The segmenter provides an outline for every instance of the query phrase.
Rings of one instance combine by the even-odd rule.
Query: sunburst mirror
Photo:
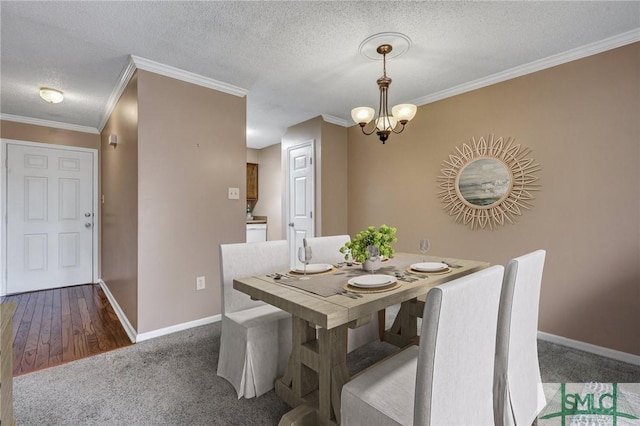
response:
[[[506,138],[490,135],[477,140],[473,137],[466,143],[456,149],[442,164],[441,174],[438,178],[439,186],[438,195],[444,204],[444,208],[457,222],[469,225],[472,229],[483,228],[494,229],[508,222],[515,223],[516,217],[522,215],[522,209],[529,209],[534,206],[532,191],[539,190],[538,177],[533,174],[540,170],[539,164],[529,157],[530,150],[515,143],[515,139],[510,137]]]

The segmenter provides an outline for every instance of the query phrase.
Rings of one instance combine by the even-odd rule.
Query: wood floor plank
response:
[[[85,299],[87,303],[88,311],[90,315],[92,324],[95,331],[98,347],[103,351],[112,349],[119,346],[111,337],[105,328],[104,319],[100,316],[100,311],[103,310],[101,301],[98,294],[99,286],[84,286],[83,290],[85,295]]]
[[[54,289],[53,292],[52,315],[50,344],[49,353],[49,363],[53,365],[61,363],[63,359],[62,354],[63,354],[62,335],[62,316],[61,293],[61,289]]]
[[[35,362],[37,350],[43,311],[44,310],[45,292],[38,292],[37,297],[34,314],[30,326],[21,362],[21,369],[22,371],[35,369]]]
[[[14,374],[21,372],[22,366],[22,361],[31,325],[36,308],[37,294],[33,293],[27,295],[29,302],[26,306],[14,340],[13,349],[13,368]]]
[[[62,317],[61,321],[62,339],[62,352],[63,362],[72,361],[75,357],[73,350],[73,328],[71,318],[70,299],[69,288],[61,288],[61,295]]]
[[[44,295],[44,304],[38,341],[34,369],[39,369],[47,366],[49,362],[50,341],[51,333],[51,327],[53,303],[53,290],[42,291]]]
[[[82,318],[80,312],[79,300],[83,299],[83,295],[78,293],[75,287],[69,287],[69,305],[71,314],[72,332],[72,343],[74,359],[76,359],[87,356],[89,354],[86,337],[84,334],[83,329]]]

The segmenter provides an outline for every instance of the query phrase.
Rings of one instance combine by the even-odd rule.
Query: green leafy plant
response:
[[[345,255],[345,260],[349,260],[349,254],[353,260],[362,263],[368,258],[367,247],[371,245],[378,247],[381,255],[390,258],[396,253],[391,244],[397,242],[395,234],[398,229],[382,224],[377,230],[375,226],[370,226],[366,229],[357,233],[353,239],[340,248],[340,252]]]

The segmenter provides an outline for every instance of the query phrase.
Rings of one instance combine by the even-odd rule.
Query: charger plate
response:
[[[332,265],[328,264],[308,264],[306,274],[309,275],[321,275],[333,272],[336,269]],[[296,269],[289,272],[291,275],[304,276],[304,269]]]
[[[436,271],[423,271],[415,270],[410,267],[406,269],[408,273],[409,272],[415,274],[422,274],[426,275],[439,274],[445,274],[451,272],[451,268],[448,267],[442,270]]]
[[[355,287],[347,283],[344,284],[343,288],[349,292],[369,294],[367,293],[377,293],[389,291],[399,288],[403,284],[397,280],[395,282],[387,286],[382,287],[368,288]]]

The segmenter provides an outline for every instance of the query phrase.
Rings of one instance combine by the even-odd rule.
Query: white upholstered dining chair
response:
[[[530,425],[546,404],[543,390],[538,358],[537,341],[539,297],[546,252],[541,249],[511,260],[506,267],[503,283],[498,320],[494,377],[494,413],[496,425]]]
[[[312,263],[318,263],[335,264],[345,261],[344,255],[338,251],[346,242],[350,241],[350,235],[338,235],[336,236],[328,236],[307,238],[307,244],[311,247],[312,253]],[[364,345],[373,341],[378,340],[378,316],[372,315],[371,321],[357,328],[348,330],[347,339],[347,352],[350,352]]]
[[[291,351],[291,315],[265,302],[251,300],[249,296],[233,289],[233,279],[236,278],[288,270],[289,266],[288,244],[286,240],[264,242],[229,244],[220,245],[220,256],[222,300],[222,325],[220,343],[220,353],[217,374],[227,380],[234,386],[239,398],[250,398],[261,395],[272,389],[276,378],[283,374]]]
[[[411,346],[398,354],[365,371],[343,386],[341,397],[341,425],[493,425],[492,392],[494,356],[498,307],[504,267],[494,266],[433,288],[428,292],[424,308],[420,342],[420,346]]]

